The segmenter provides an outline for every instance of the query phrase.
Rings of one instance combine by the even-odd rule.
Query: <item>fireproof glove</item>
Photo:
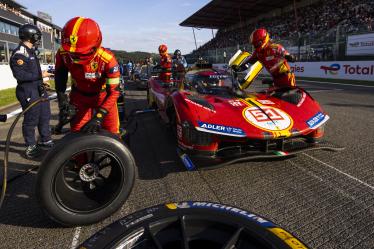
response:
[[[284,57],[287,61],[292,63],[295,62],[296,62],[296,58],[292,55],[290,54],[286,54],[288,55],[284,55],[286,56]]]
[[[240,70],[240,66],[236,65],[232,65],[231,67],[234,72],[238,72]]]
[[[101,128],[102,123],[104,118],[108,113],[108,111],[102,108],[99,108],[98,112],[95,114],[93,118],[89,121],[82,127],[81,131],[88,133],[94,133],[98,132]]]

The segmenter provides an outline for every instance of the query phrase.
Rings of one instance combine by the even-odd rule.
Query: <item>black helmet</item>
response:
[[[182,55],[180,50],[178,48],[176,51],[175,49],[174,55],[177,56],[181,56]]]
[[[30,24],[23,24],[19,29],[19,37],[21,41],[29,41],[33,44],[38,43],[41,39],[42,34],[40,30],[37,26]]]

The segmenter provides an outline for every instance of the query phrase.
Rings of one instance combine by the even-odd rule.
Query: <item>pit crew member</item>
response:
[[[161,44],[158,49],[161,58],[160,59],[160,66],[162,70],[160,74],[159,75],[159,79],[164,82],[169,83],[171,82],[171,77],[172,73],[171,72],[172,64],[172,60],[169,54],[168,53],[168,49],[166,45],[165,44]]]
[[[48,77],[54,75],[42,70],[37,55],[38,53],[37,48],[41,40],[42,34],[37,26],[30,24],[24,24],[19,29],[19,35],[20,43],[17,48],[13,51],[10,60],[10,65],[13,75],[17,79],[16,96],[23,110],[27,108],[29,104],[35,101],[41,97],[48,97],[43,84],[43,77]],[[25,155],[28,158],[36,158],[40,153],[39,147],[40,148],[50,149],[53,145],[53,141],[51,139],[51,135],[49,123],[51,114],[49,101],[44,101],[31,108],[28,112],[25,113],[22,127],[22,131],[26,146]],[[40,142],[36,145],[35,134],[35,127],[37,127],[41,138]]]
[[[69,104],[65,92],[69,71],[74,82],[70,96],[70,102],[76,109],[76,114],[71,123],[71,132],[77,132],[81,130],[87,132],[97,132],[101,127],[114,134],[119,134],[119,120],[117,106],[117,100],[120,94],[120,77],[119,66],[113,53],[101,46],[102,40],[102,33],[97,23],[90,18],[76,17],[68,21],[65,25],[62,32],[62,46],[58,51],[56,57],[56,74],[55,79],[60,111],[65,110]]]
[[[295,62],[295,59],[282,45],[274,43],[270,40],[270,36],[266,29],[260,28],[253,31],[250,37],[250,41],[254,48],[255,49],[251,56],[250,56],[241,63],[240,67],[233,68],[234,70],[239,71],[243,71],[249,68],[251,66],[248,64],[253,64],[258,61],[260,61],[270,74],[273,78],[273,83],[274,87],[295,87],[295,76],[291,70],[290,66],[288,62]]]

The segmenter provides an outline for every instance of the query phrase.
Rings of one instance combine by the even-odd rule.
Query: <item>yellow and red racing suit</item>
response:
[[[161,55],[160,64],[162,71],[159,76],[159,79],[164,82],[169,83],[171,82],[171,78],[172,72],[171,73],[172,64],[172,60],[169,54],[166,53]]]
[[[295,87],[295,77],[291,70],[290,66],[284,56],[290,55],[286,49],[282,45],[274,43],[269,42],[267,46],[260,51],[255,50],[251,56],[243,62],[243,65],[247,63],[253,64],[257,61],[260,61],[270,74],[273,78],[275,88],[276,87]]]
[[[76,107],[77,111],[76,115],[71,122],[71,131],[76,132],[80,130],[87,122],[91,120],[94,111],[96,111],[100,108],[106,110],[108,114],[103,119],[102,127],[112,133],[119,134],[119,120],[117,106],[117,100],[120,94],[119,89],[119,81],[120,77],[119,66],[115,57],[112,52],[104,48],[99,48],[96,55],[89,63],[84,65],[75,63],[66,51],[61,47],[56,54],[56,62],[55,66],[56,72],[55,78],[56,84],[56,88],[60,91],[65,92],[68,75],[69,71],[74,82],[72,86],[72,90],[70,94],[70,103]]]

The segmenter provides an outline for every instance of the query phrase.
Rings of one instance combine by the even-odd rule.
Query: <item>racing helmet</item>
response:
[[[225,84],[223,84],[223,80],[220,79],[220,77],[216,77],[206,76],[198,75],[194,80],[192,85],[194,88],[199,90],[204,89],[208,89],[214,87],[221,87]],[[215,76],[217,75],[212,75]]]
[[[19,29],[19,39],[22,41],[30,41],[34,46],[34,44],[38,45],[38,44],[41,40],[42,34],[40,30],[37,26],[30,24],[23,24]]]
[[[161,44],[158,49],[160,55],[162,55],[166,54],[168,50],[167,45],[163,44]]]
[[[270,38],[269,34],[265,28],[261,28],[254,30],[250,36],[250,41],[256,50],[256,51],[260,51],[266,47],[270,40]]]
[[[180,50],[178,48],[176,51],[175,49],[174,55],[178,57],[180,57],[182,54]]]
[[[93,20],[89,18],[79,17],[74,17],[66,23],[62,31],[62,48],[67,51],[71,58],[74,63],[83,64],[87,64],[95,57],[97,52],[101,45],[102,41],[102,34],[100,29],[97,23]]]

